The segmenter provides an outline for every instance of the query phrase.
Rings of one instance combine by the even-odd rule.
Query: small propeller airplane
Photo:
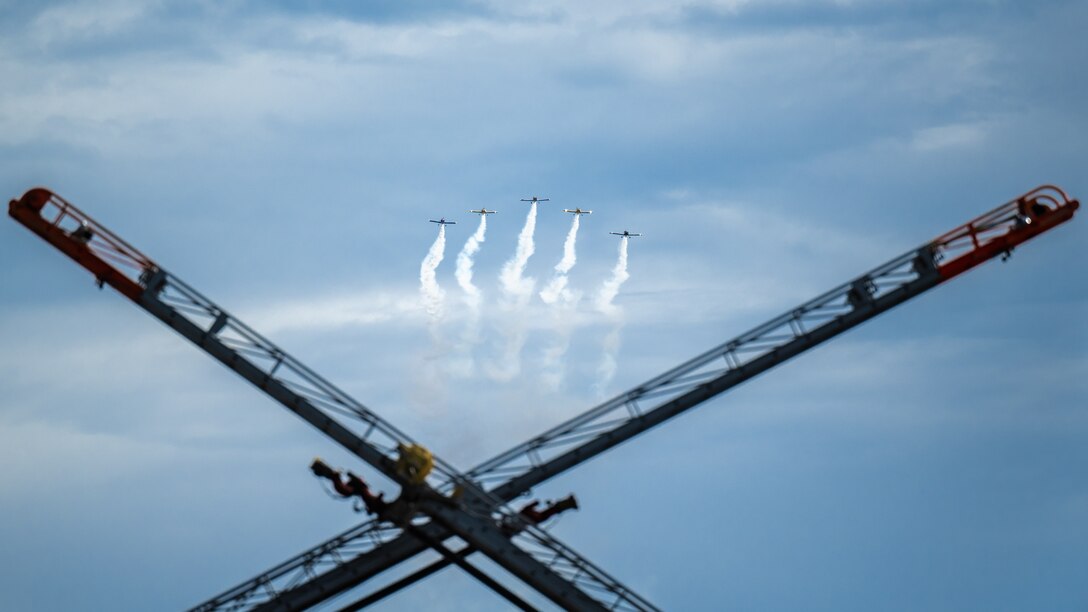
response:
[[[577,215],[592,214],[592,210],[583,210],[579,208],[573,209],[564,209],[563,212],[567,213],[571,213]]]
[[[433,220],[435,219],[428,220],[432,223],[435,223],[441,225],[449,225],[456,224],[456,222],[454,221],[448,221],[443,217],[439,219],[441,220]]]
[[[478,210],[470,210],[467,212],[483,215],[494,214],[498,211],[493,210],[489,210],[485,208],[482,208]]]
[[[618,232],[610,232],[610,234],[619,236],[624,237],[637,237],[643,235],[639,233],[631,233],[627,230],[624,230],[622,233]]]
[[[545,202],[550,201],[549,198],[541,198],[534,196],[529,199],[521,199],[522,202],[530,202],[534,204],[540,202]]]

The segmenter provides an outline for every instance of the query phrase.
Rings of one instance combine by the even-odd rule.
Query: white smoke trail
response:
[[[508,316],[498,323],[505,341],[497,361],[489,365],[486,373],[495,380],[506,381],[520,374],[520,355],[527,338],[526,324],[517,313],[527,306],[535,285],[535,279],[524,276],[524,270],[535,249],[533,240],[537,213],[537,203],[533,201],[523,227],[519,235],[514,256],[503,265],[499,276],[501,290],[506,299],[503,308]]]
[[[615,374],[617,369],[617,357],[621,342],[621,332],[623,325],[622,309],[613,303],[622,285],[630,276],[627,269],[628,259],[628,237],[624,236],[621,240],[618,259],[611,276],[605,281],[598,293],[596,300],[596,306],[597,310],[613,320],[613,327],[604,339],[602,360],[598,368],[598,381],[595,387],[598,395],[602,396],[607,392],[607,388]]]
[[[502,289],[505,295],[515,300],[517,304],[523,306],[532,292],[535,281],[532,277],[524,277],[524,271],[528,261],[535,249],[533,240],[537,213],[537,203],[533,202],[524,225],[518,237],[515,255],[503,265],[500,275],[500,281]]]
[[[571,344],[571,336],[574,326],[575,309],[581,294],[567,289],[568,274],[576,262],[576,239],[580,224],[580,215],[575,214],[571,226],[565,241],[562,260],[554,267],[555,272],[552,279],[546,288],[540,292],[541,299],[552,307],[552,321],[555,334],[550,345],[542,351],[539,378],[546,388],[553,391],[559,390],[565,375],[564,358]]]
[[[544,388],[550,391],[557,391],[561,389],[563,381],[566,375],[566,366],[564,358],[571,345],[571,337],[576,324],[576,312],[577,296],[568,301],[560,302],[553,314],[554,336],[549,344],[542,351],[538,377]]]
[[[440,225],[438,236],[430,248],[420,267],[420,289],[424,307],[431,320],[432,326],[441,320],[443,313],[444,292],[437,282],[436,277],[436,269],[444,258],[445,242],[445,225]]]
[[[441,322],[444,315],[443,309],[444,291],[436,281],[436,269],[444,258],[445,244],[445,225],[440,225],[438,235],[422,262],[420,269],[420,291],[423,306],[429,318],[429,331],[432,342],[431,350],[423,356],[420,384],[414,388],[413,395],[416,402],[421,407],[441,405],[444,401],[445,386],[442,372],[443,356],[445,352],[441,336]]]
[[[480,303],[480,290],[472,283],[474,257],[480,247],[481,243],[485,241],[487,214],[481,214],[480,223],[475,233],[470,236],[457,256],[455,276],[459,285],[465,293],[465,299],[473,313],[478,312]]]
[[[555,273],[552,280],[545,289],[540,292],[540,297],[545,303],[553,304],[564,294],[568,281],[567,275],[576,263],[576,251],[575,247],[577,234],[580,224],[580,215],[575,214],[569,231],[564,244],[563,258],[555,267]]]
[[[477,230],[467,239],[456,260],[455,277],[464,294],[464,300],[469,310],[456,349],[456,354],[448,360],[448,368],[451,374],[464,379],[471,376],[475,368],[475,362],[472,354],[473,348],[480,340],[480,313],[481,293],[478,287],[472,282],[474,258],[485,238],[487,223],[487,214],[481,214]]]
[[[614,376],[617,370],[617,357],[620,346],[620,334],[622,327],[622,323],[618,321],[605,337],[603,341],[603,353],[602,358],[597,370],[598,380],[594,387],[598,397],[604,397],[607,392],[607,388]]]
[[[613,269],[612,274],[604,283],[598,293],[596,301],[597,310],[609,316],[616,316],[620,315],[620,309],[613,302],[623,284],[630,277],[627,269],[628,263],[628,237],[624,236],[621,240],[618,259]]]

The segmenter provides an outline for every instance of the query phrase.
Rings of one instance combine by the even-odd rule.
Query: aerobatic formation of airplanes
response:
[[[577,216],[588,214],[592,214],[593,210],[584,210],[579,207],[572,209],[563,209],[563,212],[573,214]],[[615,235],[627,238],[643,236],[641,233],[633,233],[627,230],[620,232],[610,232],[611,235]],[[495,214],[497,211],[493,210],[489,210],[484,207],[469,211],[468,212],[481,215]],[[532,196],[534,197],[521,199],[522,202],[536,203],[549,201],[549,198],[541,198],[537,196]],[[443,217],[438,220],[430,219],[430,223],[435,223],[441,225],[451,225],[457,223],[454,221],[448,221]]]

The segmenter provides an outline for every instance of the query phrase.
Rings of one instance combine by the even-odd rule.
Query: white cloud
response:
[[[972,148],[984,145],[989,126],[983,123],[959,123],[923,128],[915,131],[911,140],[911,146],[921,152],[925,152],[949,148]]]
[[[109,486],[133,474],[157,471],[179,460],[178,449],[156,440],[142,439],[110,433],[98,433],[83,431],[67,426],[37,422],[0,422],[0,463],[6,467],[0,473],[0,496],[23,496],[31,489],[50,488],[52,483],[63,483],[77,477],[82,486]]]
[[[291,299],[245,307],[247,324],[266,335],[289,330],[314,330],[381,325],[404,326],[418,326],[425,321],[425,312],[417,291],[379,291],[336,295],[316,296],[305,299]]]
[[[138,31],[151,10],[125,3],[58,8],[0,42],[0,144],[17,146],[5,166],[9,183],[67,181],[147,221],[168,213],[151,202],[183,192],[171,213],[190,219],[175,244],[159,244],[177,265],[205,258],[205,274],[237,297],[264,294],[257,267],[304,279],[308,294],[289,282],[273,285],[273,300],[223,304],[277,343],[286,335],[292,352],[456,465],[468,466],[588,407],[606,325],[591,311],[564,313],[571,339],[567,385],[557,391],[537,371],[557,323],[539,303],[525,309],[528,342],[523,376],[504,384],[451,376],[445,405],[413,402],[426,324],[411,280],[423,248],[399,229],[435,195],[490,207],[526,185],[551,185],[596,211],[584,221],[646,232],[631,250],[632,277],[617,297],[628,320],[616,380],[635,384],[944,229],[933,209],[959,223],[961,197],[1007,179],[1007,168],[1079,180],[1081,95],[1068,79],[1047,90],[1003,86],[1026,81],[1009,59],[1030,44],[1041,66],[1076,54],[1054,52],[1052,30],[981,6],[959,31],[889,22],[830,28],[788,23],[688,27],[687,1],[498,5],[490,15],[364,24],[319,14],[240,13],[224,20],[195,17],[167,47],[142,39],[126,51],[123,33]],[[821,518],[812,499],[853,500],[856,512],[890,523],[835,543],[945,541],[963,525],[939,520],[914,531],[917,513],[944,501],[988,498],[996,491],[973,478],[946,481],[946,496],[895,480],[894,512],[880,506],[880,492],[804,468],[872,469],[876,475],[929,473],[936,482],[974,456],[1016,459],[980,473],[1001,475],[1013,465],[1035,483],[1071,493],[1062,526],[1074,525],[1084,482],[1055,475],[1080,462],[1084,362],[1050,349],[1046,333],[1027,341],[987,322],[1009,301],[978,299],[981,273],[946,289],[737,391],[737,399],[773,409],[765,417],[707,422],[704,409],[575,471],[580,495],[611,490],[563,526],[581,525],[592,537],[570,541],[622,579],[660,577],[651,600],[677,610],[778,593],[743,590],[777,580],[783,558],[819,559],[824,540],[793,539],[786,554],[753,569],[748,547],[733,548],[737,581],[692,585],[682,574],[722,565],[691,544],[693,535],[729,541],[721,525],[740,525],[761,536]],[[307,478],[304,462],[332,444],[129,304],[46,306],[54,279],[29,275],[17,241],[0,241],[11,253],[12,292],[0,322],[1,460],[27,467],[0,479],[29,508],[56,497],[27,480],[37,462],[48,480],[72,478],[102,485],[102,495],[122,500],[135,493],[110,487],[111,480],[189,466],[174,496],[177,518],[210,517],[189,529],[208,539],[237,538],[239,551],[293,538],[284,557],[355,519],[303,482],[272,491],[278,479]],[[693,562],[639,565],[615,545],[676,506],[677,496],[734,514],[645,543],[645,556]],[[50,532],[21,541],[33,554],[10,562],[33,579],[17,585],[31,603],[83,570],[52,567],[73,543]],[[839,548],[828,572],[793,591],[807,597],[866,572],[896,586],[912,562],[881,564]],[[215,580],[174,573],[191,603],[280,559],[271,549],[212,572]],[[588,232],[570,285],[588,294],[606,275],[615,244]],[[485,294],[493,296],[498,263],[515,233],[504,210],[475,268]],[[1022,571],[956,583],[973,603],[1010,575],[1030,578],[1032,562],[1078,551],[1074,544],[1038,544]],[[1082,278],[1039,266],[1036,277],[1009,272],[998,283],[1041,282],[1075,306],[1083,296]],[[924,337],[936,314],[971,313],[964,333],[995,333],[1003,342]],[[52,154],[32,148],[43,141],[85,145],[98,160],[74,178]],[[1079,261],[1076,221],[1030,255],[1037,261]],[[804,410],[817,401],[846,441],[840,448],[804,446],[819,430]],[[148,579],[135,574],[99,579],[84,606],[113,606],[112,594]],[[765,462],[757,451],[738,469],[727,445],[757,448],[762,442],[804,456],[802,461]],[[177,539],[164,548],[179,565],[200,566],[210,549]],[[208,248],[205,232],[248,232],[259,239]],[[361,266],[379,266],[389,284],[364,293],[346,289],[371,280]],[[778,469],[798,468],[816,494],[786,486]],[[485,303],[482,333],[493,334],[508,314]],[[1021,506],[1029,522],[1055,520],[1034,497]],[[541,219],[541,249],[558,248],[554,219]],[[1024,290],[1027,318],[1058,319]],[[1003,162],[964,177],[981,149]],[[156,539],[163,529],[145,519],[133,521],[141,539]],[[649,482],[662,493],[631,505],[631,491]],[[944,595],[948,585],[923,576],[910,585]],[[467,311],[451,298],[449,326],[462,325]],[[766,508],[804,508],[776,525]],[[80,506],[70,511],[94,530],[102,520]],[[948,565],[978,568],[978,555],[959,554]],[[319,218],[306,219],[310,193],[322,197]],[[973,521],[1003,504],[969,506]],[[894,414],[874,401],[922,407]],[[134,599],[137,610],[179,607]],[[354,235],[338,243],[327,237],[347,226]],[[924,595],[902,605],[925,609]],[[266,530],[246,531],[256,515]],[[1052,94],[1068,106],[1057,117]],[[555,262],[542,256],[535,275]],[[898,452],[872,453],[885,442]]]
[[[868,233],[851,232],[836,224],[834,218],[815,219],[801,211],[791,211],[787,213],[771,211],[754,202],[711,202],[687,205],[685,213],[703,220],[707,226],[701,230],[719,234],[732,245],[745,251],[757,248],[761,244],[776,248],[798,248],[819,257],[848,257],[857,261],[876,263],[880,257],[890,258],[886,242],[881,237]]]
[[[92,2],[67,2],[46,9],[40,13],[29,27],[29,40],[47,47],[51,44],[87,36],[106,38],[134,24],[147,15],[150,8],[160,3],[152,1],[108,0]]]

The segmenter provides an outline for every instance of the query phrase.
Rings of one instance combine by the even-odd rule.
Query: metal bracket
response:
[[[874,300],[873,295],[875,288],[869,277],[864,277],[853,282],[851,288],[847,294],[847,299],[855,311],[862,307],[871,304]]]
[[[213,335],[217,335],[225,326],[230,317],[224,311],[219,311],[218,315],[211,326],[208,330],[208,334]]]
[[[152,296],[156,296],[166,287],[167,274],[161,269],[156,267],[154,268],[145,268],[139,278],[140,284],[144,287],[146,292]]]

